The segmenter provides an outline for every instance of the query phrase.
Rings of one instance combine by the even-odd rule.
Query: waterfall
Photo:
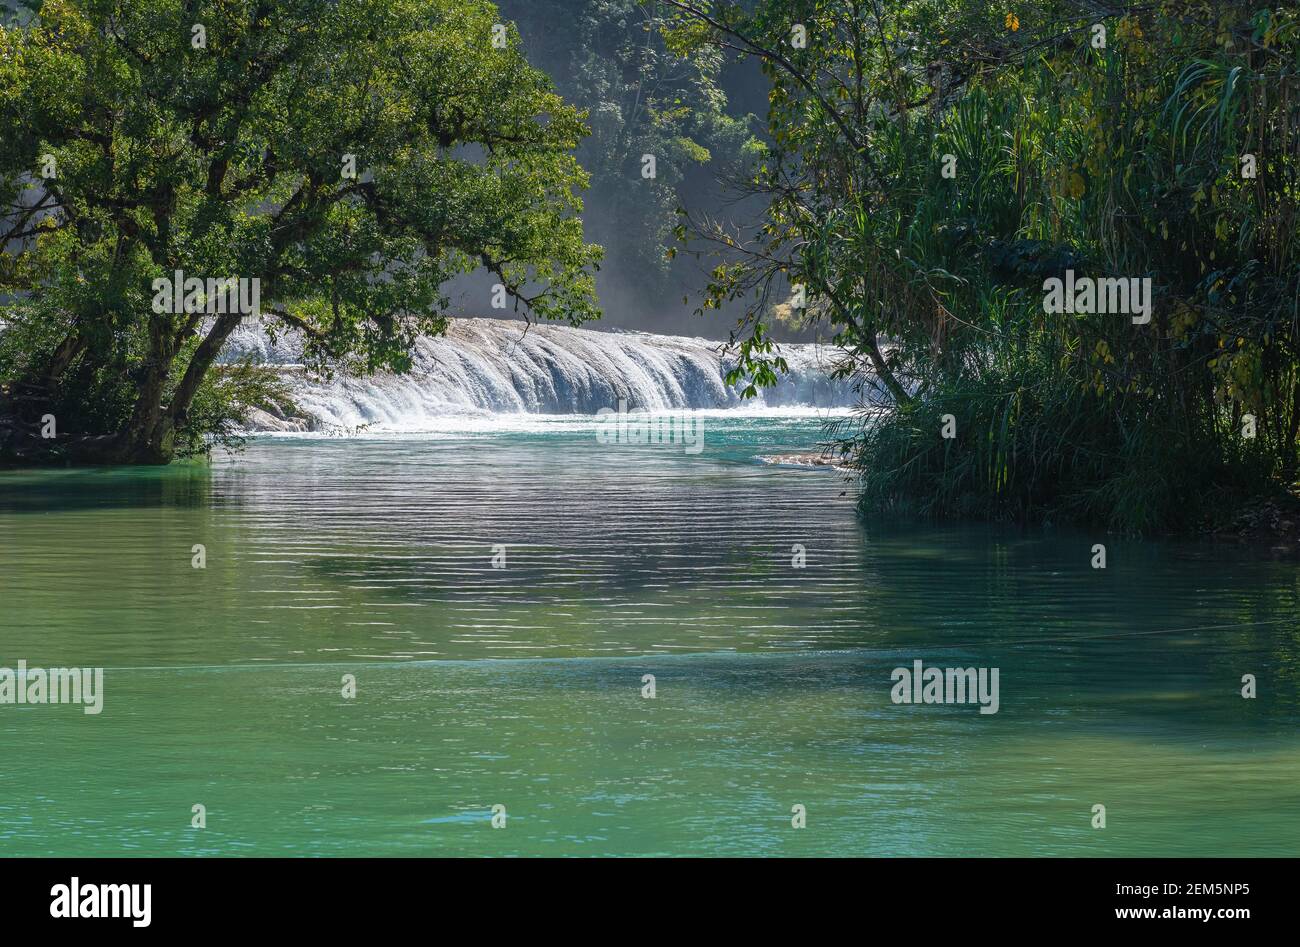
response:
[[[417,340],[412,371],[404,375],[338,376],[330,380],[313,380],[301,371],[292,372],[296,400],[314,426],[356,427],[365,424],[410,430],[452,416],[508,414],[590,415],[625,400],[629,407],[654,411],[731,408],[752,402],[760,407],[800,406],[845,409],[860,400],[850,381],[830,379],[831,368],[843,357],[835,347],[816,344],[783,344],[779,350],[791,369],[775,387],[761,390],[756,399],[742,399],[737,388],[724,381],[731,362],[719,354],[717,341],[634,332],[602,332],[545,324],[529,326],[517,321],[469,318],[453,320],[445,336]],[[244,357],[293,369],[300,360],[300,346],[293,337],[272,344],[257,326],[245,326],[233,335],[221,357],[228,362]]]

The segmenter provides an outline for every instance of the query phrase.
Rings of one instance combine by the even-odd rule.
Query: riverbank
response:
[[[1264,558],[1300,560],[1300,495],[1279,490],[1275,494],[1251,499],[1183,533],[1172,532],[1165,534],[1165,538],[1179,540],[1198,540],[1211,544],[1230,544],[1247,549]],[[825,470],[851,475],[855,470],[844,459],[834,456],[827,450],[761,455],[755,458],[766,465]]]
[[[1255,498],[1241,505],[1234,511],[1220,520],[1207,523],[1201,535],[1210,541],[1254,547],[1279,559],[1300,559],[1300,495],[1279,491],[1275,495]]]

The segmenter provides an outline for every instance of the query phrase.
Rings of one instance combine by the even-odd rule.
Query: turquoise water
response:
[[[1297,663],[1297,568],[1213,545],[1134,542],[1077,531],[868,523],[854,516],[851,486],[834,472],[761,464],[755,455],[809,447],[821,437],[817,418],[730,413],[707,417],[704,450],[598,445],[588,422],[535,420],[403,437],[263,439],[208,466],[0,474],[0,665],[105,667],[104,712],[94,717],[73,706],[0,706],[0,848],[7,854],[418,855],[422,854],[1151,855],[1295,855],[1300,842],[1300,672]],[[1000,712],[983,716],[972,705],[896,705],[890,699],[892,668],[925,664],[1000,668]],[[1107,544],[1107,569],[1089,567],[1095,542]],[[1257,675],[1259,697],[1241,698],[1242,674]],[[1106,828],[1091,828],[1093,805],[1106,806]],[[791,827],[793,805],[806,807],[807,828]],[[193,544],[206,547],[206,569],[192,568]],[[193,805],[206,807],[206,828],[191,828]],[[656,698],[642,697],[642,675],[655,675]],[[356,698],[341,695],[343,674],[356,677]],[[505,828],[491,827],[492,806],[505,806]]]

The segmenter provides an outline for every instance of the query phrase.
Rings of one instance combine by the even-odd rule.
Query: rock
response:
[[[249,429],[254,431],[283,433],[294,432],[306,432],[312,430],[312,424],[308,419],[293,417],[278,417],[268,412],[258,408],[249,408],[248,413],[248,421]]]
[[[840,470],[849,469],[844,464],[820,452],[802,452],[798,453],[769,455],[761,455],[758,459],[764,463],[776,465],[808,467],[823,467]]]

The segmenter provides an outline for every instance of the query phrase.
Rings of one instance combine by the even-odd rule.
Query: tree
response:
[[[27,25],[0,30],[0,195],[9,208],[0,225],[0,383],[0,455],[155,464],[203,446],[193,407],[202,390],[231,384],[233,376],[213,366],[224,343],[248,313],[227,290],[240,280],[245,304],[256,290],[268,331],[300,333],[311,361],[352,371],[406,370],[416,336],[445,329],[443,284],[458,274],[485,267],[527,313],[577,324],[596,315],[592,275],[601,251],[583,241],[578,192],[588,181],[572,154],[584,133],[582,114],[565,104],[520,53],[517,34],[482,0],[46,0]],[[39,440],[42,417],[57,420],[57,438]]]
[[[759,60],[769,81],[768,145],[747,190],[765,200],[764,214],[750,230],[695,216],[679,228],[681,238],[714,247],[720,256],[701,308],[742,297],[752,303],[738,336],[742,372],[760,384],[774,379],[780,363],[767,332],[768,299],[801,285],[809,313],[829,320],[851,357],[849,369],[873,376],[892,396],[893,408],[846,432],[840,446],[862,469],[862,507],[908,506],[933,514],[1078,519],[1136,531],[1184,527],[1254,492],[1294,487],[1300,426],[1300,148],[1300,18],[1292,8],[1177,0],[1107,5],[1080,0],[1031,0],[1008,8],[980,0],[761,0],[755,3],[663,0],[679,12],[667,35],[675,51],[722,50]],[[1049,284],[1078,276],[1149,286],[1144,314],[1051,305]]]

